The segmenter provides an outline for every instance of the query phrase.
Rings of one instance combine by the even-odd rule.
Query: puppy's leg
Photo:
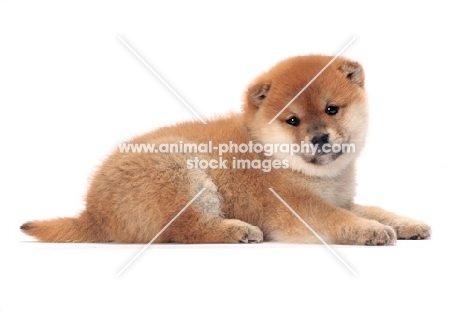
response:
[[[193,193],[198,192],[204,189],[200,196],[187,208],[155,242],[192,243],[238,243],[259,242],[263,241],[263,232],[257,227],[236,219],[227,219],[223,217],[222,209],[222,198],[211,178],[202,170],[189,170],[186,176]],[[184,195],[188,199],[188,195]]]
[[[388,225],[394,228],[397,234],[398,239],[425,239],[431,236],[431,229],[428,225],[423,222],[414,220],[410,218],[402,216],[396,214],[377,207],[357,205],[353,205],[352,211],[357,215],[365,218],[370,219],[376,220],[383,224]]]
[[[236,219],[226,219],[222,217],[207,217],[193,209],[187,212],[187,214],[183,215],[170,226],[154,243],[163,243],[167,242],[172,243],[247,243],[254,242],[258,243],[263,241],[263,232],[257,227]]]
[[[195,243],[220,243],[259,242],[263,241],[263,232],[257,227],[237,219],[227,219],[223,217],[222,208],[222,198],[210,176],[203,170],[196,169],[186,171],[186,181],[191,189],[192,194],[203,190],[200,195],[187,210],[183,212],[156,242]]]
[[[110,240],[120,243],[147,243],[160,233],[154,243],[234,243],[254,241],[259,242],[263,240],[263,235],[260,229],[242,221],[233,219],[225,219],[222,210],[222,198],[211,178],[203,169],[187,169],[187,160],[194,156],[182,153],[175,154],[116,154],[114,159],[106,163],[96,175],[87,197],[87,211],[94,226],[108,234]],[[173,219],[198,193],[202,193],[177,217]],[[162,229],[174,219],[174,220],[163,232]]]
[[[363,218],[345,209],[331,205],[320,198],[315,196],[311,196],[310,193],[302,193],[297,189],[292,189],[290,193],[279,193],[286,203],[324,240],[328,243],[337,244],[360,245],[393,245],[396,241],[396,234],[393,228],[376,221]],[[316,235],[312,232],[283,204],[278,200],[274,201],[270,201],[271,207],[271,212],[266,219],[262,228],[267,240],[272,240],[281,242],[304,243],[321,243]]]

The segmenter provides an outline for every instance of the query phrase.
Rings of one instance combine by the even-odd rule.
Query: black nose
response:
[[[329,143],[329,134],[322,133],[313,137],[311,141],[313,145],[317,145],[320,147],[321,147],[325,144]]]

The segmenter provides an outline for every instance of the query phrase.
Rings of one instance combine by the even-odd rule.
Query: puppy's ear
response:
[[[260,107],[264,101],[268,94],[270,90],[270,84],[260,83],[250,87],[248,90],[248,96],[250,100],[255,106]]]
[[[360,86],[360,87],[364,87],[364,72],[362,66],[358,63],[357,62],[345,61],[339,68],[339,69],[345,76],[348,79],[352,82]]]

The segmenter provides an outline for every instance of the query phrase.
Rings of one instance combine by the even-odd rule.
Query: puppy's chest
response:
[[[355,194],[355,185],[354,181],[347,178],[340,177],[342,178],[325,179],[323,178],[305,178],[300,181],[301,185],[305,187],[312,195],[316,195],[320,197],[324,200],[333,205],[345,208],[349,208],[353,201]]]

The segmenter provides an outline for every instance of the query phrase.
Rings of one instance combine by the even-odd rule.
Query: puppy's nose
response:
[[[313,145],[317,145],[320,147],[321,147],[325,144],[329,143],[329,134],[321,133],[314,136],[311,141]]]

